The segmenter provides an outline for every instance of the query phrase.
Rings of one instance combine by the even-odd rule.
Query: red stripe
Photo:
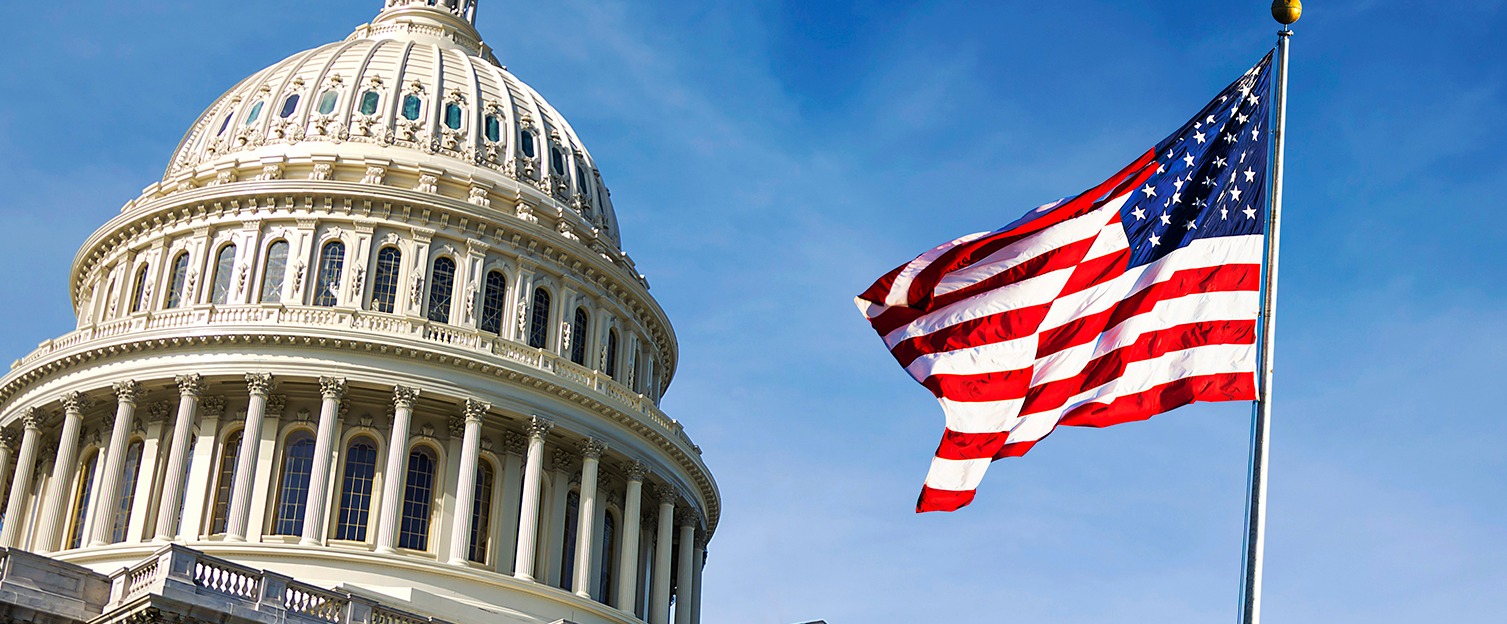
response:
[[[994,234],[948,250],[920,272],[909,287],[907,298],[910,307],[929,310],[934,307],[931,300],[936,285],[948,274],[982,260],[1001,248],[1047,228],[1091,211],[1113,196],[1106,194],[1113,190],[1123,190],[1129,182],[1148,175],[1148,170],[1154,172],[1155,154],[1149,150],[1135,161],[1104,182],[1054,209],[1049,213],[1015,228]]]
[[[1123,376],[1130,363],[1150,360],[1173,352],[1186,350],[1202,346],[1254,344],[1256,331],[1255,320],[1208,321],[1184,324],[1138,335],[1135,342],[1100,356],[1090,361],[1079,375],[1034,386],[1029,389],[1021,414],[1032,414],[1058,409],[1075,396],[1087,390],[1101,386]]]
[[[983,402],[1020,399],[1026,395],[1033,371],[1032,367],[1017,370],[968,375],[955,375],[947,374],[933,375],[920,382],[936,396],[959,402]]]
[[[1079,264],[1059,295],[1059,298],[1082,291],[1109,281],[1125,273],[1132,252],[1128,247],[1109,254],[1085,261]]]
[[[870,324],[881,337],[885,336],[897,329],[906,325],[927,314],[929,311],[903,306],[895,306],[887,309],[880,314],[870,319]]]
[[[1040,305],[1013,310],[961,322],[924,335],[913,337],[900,342],[891,351],[902,367],[907,367],[918,358],[925,355],[994,344],[1034,335],[1052,306],[1049,302]]]
[[[877,280],[870,288],[858,296],[860,298],[875,304],[885,305],[887,297],[895,282],[908,264],[897,267]]]
[[[931,310],[938,310],[953,303],[999,288],[1058,270],[1066,269],[1078,265],[1094,244],[1095,236],[1054,248],[990,277],[951,292],[935,296],[931,304]]]
[[[922,491],[917,501],[916,512],[921,513],[938,511],[947,512],[954,511],[971,503],[975,499],[976,490],[957,491],[936,489],[923,485]]]
[[[1181,270],[1173,273],[1169,279],[1154,284],[1127,297],[1110,308],[1095,314],[1079,317],[1058,327],[1042,332],[1038,352],[1038,358],[1093,341],[1107,329],[1113,327],[1130,318],[1151,311],[1157,303],[1194,294],[1216,292],[1259,291],[1260,264],[1231,264],[1202,268]]]
[[[1074,408],[1058,422],[1059,426],[1105,427],[1117,424],[1148,419],[1153,416],[1194,402],[1255,400],[1254,373],[1239,373],[1223,373],[1189,377],[1172,381],[1141,392],[1117,397],[1108,403],[1093,402]],[[965,460],[985,458],[997,459],[1024,455],[1041,440],[1008,442],[1009,432],[965,433],[946,430],[935,457],[951,460]]]

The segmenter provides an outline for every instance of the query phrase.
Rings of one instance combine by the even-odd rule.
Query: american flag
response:
[[[992,460],[1023,455],[1060,425],[1098,427],[1144,419],[1196,401],[1254,400],[1259,301],[1266,218],[1271,60],[1270,53],[1173,134],[1107,180],[1081,194],[1037,208],[1001,230],[964,236],[927,252],[883,276],[856,299],[859,307],[902,367],[940,400],[948,424],[920,495],[916,511],[952,511],[968,504]]]

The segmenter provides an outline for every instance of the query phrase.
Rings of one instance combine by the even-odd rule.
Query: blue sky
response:
[[[483,0],[479,26],[502,60],[571,119],[612,186],[626,245],[676,325],[684,357],[665,404],[703,448],[726,499],[706,574],[705,620],[720,623],[987,621],[1202,623],[1235,619],[1249,417],[1247,404],[1196,406],[1114,429],[1060,431],[1026,458],[996,464],[972,507],[950,515],[910,511],[943,422],[936,403],[895,365],[854,309],[850,298],[881,273],[944,239],[1001,226],[1029,208],[1097,183],[1171,131],[1266,52],[1276,37],[1264,2],[905,2],[564,0],[542,3]],[[1507,124],[1507,3],[1478,0],[1424,3],[1310,2],[1294,45],[1265,612],[1268,620],[1372,624],[1500,621],[1499,591],[1507,585],[1507,419],[1495,398],[1507,369],[1507,221],[1501,218]],[[15,358],[72,326],[65,281],[77,244],[160,174],[174,145],[197,114],[233,82],[292,53],[343,37],[377,11],[378,0],[122,3],[82,0],[65,3],[7,3],[11,31],[0,42],[0,276],[9,294],[0,310],[0,352]]]

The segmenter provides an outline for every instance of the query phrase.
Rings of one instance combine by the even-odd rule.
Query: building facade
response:
[[[0,484],[8,484],[0,540],[0,616],[19,621],[200,621],[697,623],[706,546],[720,515],[720,496],[699,448],[657,405],[675,370],[678,349],[672,326],[625,252],[609,194],[588,152],[560,113],[502,67],[475,28],[476,0],[387,0],[376,17],[344,40],[293,55],[242,81],[211,105],[186,133],[163,177],[84,242],[69,277],[78,327],[20,359],[0,381]]]

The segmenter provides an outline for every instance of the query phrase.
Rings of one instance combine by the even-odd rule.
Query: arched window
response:
[[[447,103],[444,109],[444,122],[445,126],[453,130],[459,130],[462,125],[462,110],[460,106],[454,103]]]
[[[86,519],[91,497],[94,476],[99,453],[95,451],[85,458],[80,467],[75,485],[74,505],[70,518],[66,544],[65,549],[75,549],[81,547]]]
[[[428,311],[427,318],[431,321],[439,323],[448,323],[449,321],[456,266],[455,261],[447,257],[439,257],[434,260],[429,290]]]
[[[359,109],[360,114],[365,115],[372,115],[376,114],[380,100],[380,94],[376,91],[370,90],[362,93]]]
[[[417,95],[409,94],[404,96],[402,103],[401,113],[404,118],[411,121],[415,121],[420,118],[422,110],[422,101]]]
[[[339,241],[332,241],[325,244],[320,253],[317,281],[314,296],[313,305],[327,307],[335,306],[338,302],[338,291],[342,271],[345,252],[345,245]]]
[[[468,559],[474,562],[486,564],[490,543],[490,514],[495,472],[488,462],[480,460],[475,481],[470,538],[468,552]]]
[[[150,266],[144,263],[138,270],[133,285],[130,311],[133,313],[145,310],[148,304],[145,298],[146,294],[145,289],[146,282]]]
[[[604,366],[604,372],[610,377],[616,380],[617,376],[618,335],[615,329],[610,329],[608,334]]]
[[[317,112],[322,115],[327,115],[333,112],[338,100],[338,93],[332,89],[326,91],[322,94],[317,107]]]
[[[480,330],[500,334],[502,330],[503,310],[506,300],[507,279],[501,271],[491,271],[486,275],[482,312],[480,319]]]
[[[250,126],[258,120],[266,102],[261,101],[257,101],[251,108],[245,123],[246,126]]]
[[[377,452],[375,443],[370,438],[358,437],[347,447],[335,539],[342,540],[365,541],[369,515],[373,479],[375,474]]]
[[[297,107],[300,100],[300,94],[294,94],[287,97],[279,114],[280,118],[287,118],[292,116],[296,110]]]
[[[264,272],[261,287],[260,301],[264,303],[277,303],[281,301],[290,245],[287,241],[277,241],[268,247],[264,264]]]
[[[486,115],[484,124],[485,134],[488,141],[495,143],[500,141],[500,121],[498,117],[494,115]]]
[[[573,591],[575,556],[575,549],[580,509],[580,494],[576,491],[571,491],[567,497],[564,529],[565,533],[561,549],[561,588],[567,591]]]
[[[550,313],[551,297],[548,291],[543,288],[538,288],[534,291],[532,310],[528,334],[528,345],[535,348],[545,348],[547,342]]]
[[[210,534],[226,533],[228,514],[241,444],[241,432],[238,430],[224,437],[215,485],[210,527]]]
[[[272,535],[301,535],[311,474],[315,442],[314,437],[306,431],[301,431],[289,436],[284,455],[282,473],[279,483],[276,512]]]
[[[189,258],[187,251],[181,253],[174,259],[171,269],[167,297],[165,307],[170,309],[180,307],[186,303],[185,290]]]
[[[576,187],[579,194],[584,195],[588,195],[588,172],[583,161],[579,159],[575,160],[576,167]]]
[[[142,456],[143,444],[142,440],[135,440],[129,445],[126,453],[122,475],[117,492],[118,505],[114,512],[112,523],[112,532],[111,543],[118,543],[125,540],[128,528]]]
[[[569,357],[572,362],[584,366],[587,350],[587,342],[589,323],[589,316],[584,308],[577,308],[574,315],[571,334],[572,338]]]
[[[602,552],[597,591],[593,594],[602,602],[608,602],[614,588],[614,575],[617,566],[616,561],[617,533],[615,516],[611,511],[605,514],[602,537]]]
[[[222,305],[227,303],[232,286],[236,251],[236,245],[230,244],[223,247],[217,255],[214,278],[213,290],[211,296],[211,303]]]
[[[520,149],[525,156],[531,159],[536,156],[536,150],[534,134],[530,131],[523,131],[520,136]]]
[[[427,550],[437,462],[434,452],[425,446],[417,446],[411,451],[408,459],[403,509],[398,542],[399,547],[416,550]]]
[[[551,146],[550,153],[550,161],[551,169],[556,176],[561,176],[565,175],[565,161],[564,154],[558,146]]]
[[[373,277],[372,309],[379,312],[392,313],[395,307],[402,253],[397,247],[384,247],[378,252],[376,267]]]

